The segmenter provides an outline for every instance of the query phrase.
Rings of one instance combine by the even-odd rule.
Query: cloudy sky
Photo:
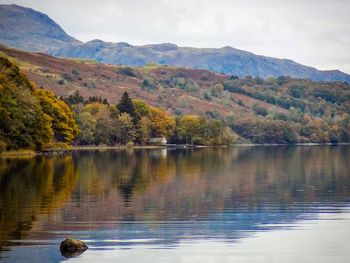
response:
[[[320,69],[339,69],[350,74],[350,0],[101,0],[97,1],[83,0],[26,0],[12,1],[0,0],[0,3],[14,3],[35,9],[47,14],[63,27],[67,33],[81,40],[86,41],[98,38],[104,40],[114,42],[128,42],[133,45],[170,42],[183,46],[206,47],[217,47],[230,46],[263,55],[292,59],[300,63],[316,67]]]

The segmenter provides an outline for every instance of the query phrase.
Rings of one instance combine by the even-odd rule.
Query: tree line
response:
[[[75,114],[80,131],[77,136],[76,143],[82,145],[120,145],[131,144],[146,145],[151,137],[164,137],[171,143],[186,143],[206,145],[223,145],[232,144],[236,138],[232,131],[224,125],[224,122],[215,120],[208,120],[203,117],[192,115],[185,115],[174,118],[162,110],[152,106],[141,100],[137,99],[132,100],[127,92],[124,92],[119,102],[115,105],[89,99],[76,104],[70,104]],[[79,101],[73,97],[80,97],[79,93],[78,92],[65,99],[68,101]]]
[[[338,143],[350,141],[350,87],[348,84],[339,82],[315,82],[305,79],[293,79],[289,77],[282,76],[277,78],[269,78],[265,80],[258,78],[246,77],[241,79],[237,78],[228,80],[222,83],[224,90],[232,93],[241,94],[258,100],[264,102],[266,106],[262,106],[263,103],[255,104],[251,106],[251,114],[245,116],[241,115],[232,117],[227,123],[233,130],[243,138],[254,143]],[[241,106],[246,107],[242,101]],[[276,106],[281,107],[277,111]]]
[[[37,89],[20,70],[17,66],[5,57],[0,56],[0,151],[12,149],[28,149],[41,150],[45,148],[66,147],[73,144],[80,145],[120,145],[133,144],[146,145],[151,137],[165,137],[171,142],[177,142],[181,143],[188,142],[209,145],[220,145],[232,143],[234,139],[233,133],[220,121],[208,120],[198,116],[184,116],[176,118],[157,108],[152,106],[141,100],[130,98],[126,91],[117,105],[110,105],[108,101],[99,97],[91,97],[86,100],[77,92],[70,96],[60,99],[51,92],[43,89]]]
[[[226,79],[220,83],[213,82],[209,88],[196,83],[189,77],[174,81],[174,85],[181,87],[195,86],[192,92],[203,93],[203,99],[222,104],[230,103],[240,110],[239,115],[232,111],[226,117],[209,110],[203,116],[178,114],[174,116],[139,99],[132,99],[126,91],[117,104],[110,104],[106,98],[94,96],[84,99],[78,91],[66,97],[58,98],[52,92],[42,89],[37,89],[19,69],[5,57],[0,56],[0,151],[7,149],[32,149],[41,150],[45,148],[63,147],[71,145],[146,145],[152,137],[165,137],[169,143],[185,143],[203,145],[229,145],[236,142],[263,143],[282,143],[291,144],[301,142],[337,143],[350,141],[350,89],[348,84],[336,82],[332,83],[313,82],[309,80],[299,80],[286,77],[263,79],[250,77]],[[257,100],[255,104],[249,105],[249,97]],[[171,83],[172,76],[164,77]],[[147,85],[155,80],[150,78]],[[240,99],[232,98],[238,94]]]

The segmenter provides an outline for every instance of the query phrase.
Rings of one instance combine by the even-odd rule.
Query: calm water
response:
[[[0,262],[56,262],[68,260],[74,262],[288,262],[350,262],[350,146],[327,147],[316,146],[311,147],[254,147],[184,150],[140,150],[92,152],[76,152],[71,155],[52,157],[39,157],[27,160],[0,160]],[[78,238],[86,241],[91,248],[79,257],[67,259],[60,254],[59,244],[66,237]]]

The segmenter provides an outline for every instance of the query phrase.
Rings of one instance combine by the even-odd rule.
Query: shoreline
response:
[[[37,154],[34,150],[22,149],[20,150],[14,150],[6,151],[0,154],[0,158],[31,158],[36,156]]]
[[[247,147],[277,147],[281,146],[286,147],[321,146],[349,146],[350,143],[306,143],[284,144],[253,144],[246,143],[242,144],[238,144],[217,146],[191,145],[180,145],[176,146],[172,145],[164,146],[134,146],[130,147],[124,146],[73,146],[69,148],[65,148],[49,149],[37,152],[33,150],[28,150],[24,149],[7,151],[0,154],[0,158],[29,158],[37,156],[46,156],[59,155],[64,154],[68,152],[79,151],[115,150],[140,149],[191,149],[216,148],[224,148]]]
[[[348,143],[303,143],[285,144],[272,143],[252,144],[247,143],[245,144],[235,144],[228,147],[243,146],[243,147],[248,146],[254,147],[261,146],[267,146],[265,147],[272,146],[339,146],[350,145],[350,142],[346,142]]]

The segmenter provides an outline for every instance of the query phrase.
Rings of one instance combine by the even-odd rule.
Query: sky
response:
[[[133,45],[164,43],[174,43],[180,46],[207,47],[217,47],[230,46],[257,54],[281,58],[287,58],[303,64],[326,70],[331,69],[338,69],[350,74],[350,0],[98,0],[26,0],[12,1],[0,0],[0,4],[16,4],[31,8],[45,13],[59,24],[67,33],[80,40],[87,41],[94,39],[100,39],[112,42],[127,42]]]

